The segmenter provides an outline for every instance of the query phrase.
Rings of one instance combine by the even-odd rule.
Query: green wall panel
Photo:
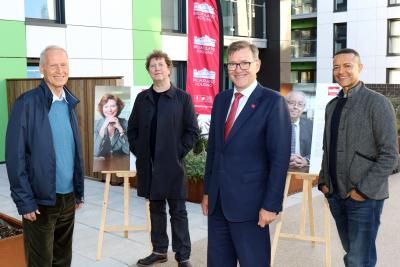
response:
[[[311,18],[313,19],[297,20],[292,20],[291,23],[291,29],[299,29],[310,28],[317,27],[317,22],[316,18]]]
[[[5,136],[8,119],[8,109],[7,98],[6,83],[6,79],[11,78],[26,78],[26,64],[27,66],[26,58],[0,58],[0,162],[5,160]]]
[[[10,21],[0,20],[0,57],[26,57],[26,45],[25,30],[25,26],[24,22],[16,21]]]
[[[291,65],[291,70],[315,70],[316,68],[316,62],[292,62]]]
[[[145,68],[145,58],[155,49],[161,49],[161,0],[144,1],[140,0],[134,0],[133,5],[133,73],[134,85],[150,85],[152,82]]]
[[[161,0],[146,0],[148,1],[140,0],[133,0],[133,29],[146,30],[151,30],[161,32]]]

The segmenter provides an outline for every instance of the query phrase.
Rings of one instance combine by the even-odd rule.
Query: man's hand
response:
[[[78,204],[75,204],[75,210],[77,210],[83,207],[83,202],[82,202]]]
[[[308,162],[307,162],[306,158],[305,158],[300,155],[296,154],[292,154],[290,158],[289,166],[292,167],[298,168],[302,168],[308,166]]]
[[[262,208],[261,208],[259,212],[259,218],[258,225],[262,228],[263,228],[267,225],[268,225],[272,222],[277,218],[277,214],[275,212],[271,212],[266,210]]]
[[[36,221],[37,217],[36,216],[37,213],[39,215],[40,214],[39,210],[34,211],[29,213],[24,214],[23,217],[24,218],[30,221]]]
[[[207,216],[208,214],[208,195],[203,195],[203,198],[201,204],[202,211],[204,216]]]
[[[322,193],[327,194],[329,192],[329,188],[325,185],[324,184],[321,188]]]
[[[352,189],[349,193],[348,195],[354,200],[359,201],[365,201],[365,198],[358,193],[357,192],[355,189]]]

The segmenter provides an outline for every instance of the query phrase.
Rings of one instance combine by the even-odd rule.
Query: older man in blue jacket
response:
[[[67,52],[58,46],[49,46],[40,55],[40,70],[44,77],[42,83],[38,87],[23,94],[17,99],[11,112],[6,137],[6,163],[10,183],[11,195],[17,207],[18,211],[23,217],[25,254],[28,266],[46,267],[51,266],[70,266],[72,255],[72,239],[74,224],[75,209],[80,208],[83,202],[83,165],[81,144],[75,107],[79,102],[64,85],[68,82],[69,69]]]

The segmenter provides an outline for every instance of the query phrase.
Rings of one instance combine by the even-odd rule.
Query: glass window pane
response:
[[[400,36],[398,37],[393,37],[389,39],[389,53],[392,54],[400,54]]]
[[[335,0],[334,3],[334,11],[346,11],[347,9],[347,0]]]
[[[39,66],[27,66],[27,78],[41,78],[40,69],[39,71]]]
[[[162,6],[161,5],[162,18],[162,29],[167,30],[179,31],[179,5],[178,0],[163,0],[162,2],[161,0]]]
[[[52,20],[56,20],[56,1],[58,0],[25,0],[25,17],[29,18],[42,19]]]
[[[390,31],[389,35],[393,36],[394,35],[399,35],[400,37],[400,20],[393,20],[389,22],[390,24],[390,26],[389,31]]]
[[[388,72],[388,83],[391,84],[400,84],[400,69],[389,69]]]

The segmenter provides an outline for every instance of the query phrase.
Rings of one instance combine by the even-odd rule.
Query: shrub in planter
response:
[[[197,154],[192,151],[191,150],[185,158],[186,171],[188,179],[188,195],[187,200],[191,202],[200,203],[202,200],[204,192],[203,178],[205,168],[206,158],[206,153],[204,150]]]

